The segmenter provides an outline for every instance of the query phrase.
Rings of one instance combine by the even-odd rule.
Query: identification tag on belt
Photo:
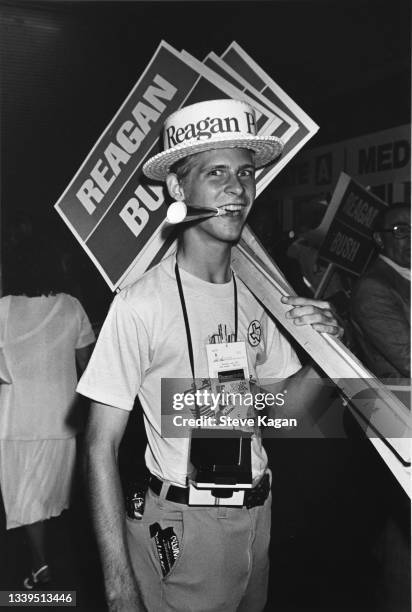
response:
[[[211,383],[211,391],[216,412],[215,416],[219,424],[219,428],[238,429],[245,431],[253,431],[253,426],[245,421],[253,417],[252,397],[250,391],[249,372],[245,342],[240,341],[230,343],[206,344],[209,374]]]

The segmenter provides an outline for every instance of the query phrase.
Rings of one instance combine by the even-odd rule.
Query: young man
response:
[[[299,371],[301,366],[291,347],[244,284],[230,271],[231,246],[237,242],[255,197],[255,169],[275,159],[282,151],[278,139],[256,137],[253,108],[239,101],[223,100],[198,103],[174,113],[165,123],[165,151],[146,162],[144,172],[153,179],[165,179],[171,197],[193,207],[217,208],[218,215],[182,226],[177,253],[161,262],[115,298],[88,369],[79,386],[79,391],[93,399],[88,431],[87,471],[92,512],[102,561],[109,610],[189,611],[262,611],[266,600],[270,522],[270,498],[266,455],[259,435],[252,435],[251,456],[253,487],[238,506],[230,507],[217,502],[204,506],[191,505],[187,487],[192,471],[189,438],[161,438],[161,379],[181,377],[195,381],[210,377],[205,346],[224,328],[228,339],[243,347],[247,357],[249,373],[253,378],[287,379]],[[136,394],[143,405],[148,443],[145,462],[152,475],[142,521],[126,520],[117,465],[117,452]],[[311,324],[318,330],[336,334],[340,331],[327,303],[298,298],[285,298],[296,325]],[[173,558],[165,568],[161,539],[172,533]]]

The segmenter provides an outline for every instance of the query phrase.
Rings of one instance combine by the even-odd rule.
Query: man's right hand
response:
[[[118,596],[110,596],[108,599],[108,608],[109,612],[149,612],[143,601],[141,596],[136,587],[132,589],[124,591]]]

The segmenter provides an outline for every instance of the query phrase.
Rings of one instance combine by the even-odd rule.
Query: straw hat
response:
[[[143,169],[144,174],[153,180],[164,180],[173,164],[179,160],[190,155],[207,150],[223,148],[245,148],[254,151],[256,168],[262,167],[275,159],[281,154],[283,147],[282,141],[276,137],[256,135],[256,119],[254,109],[248,104],[242,101],[229,99],[222,99],[197,103],[184,107],[175,112],[166,119],[164,127],[164,151],[152,157],[144,164]]]

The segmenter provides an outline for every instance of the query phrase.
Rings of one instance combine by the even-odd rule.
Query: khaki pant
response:
[[[160,497],[148,490],[144,515],[141,521],[127,520],[128,543],[134,570],[142,586],[143,598],[150,612],[258,612],[263,610],[266,601],[269,565],[268,552],[270,533],[271,507],[271,494],[263,505],[252,508],[204,507],[193,507],[168,501],[164,498],[169,486],[164,483]],[[155,540],[150,534],[150,525],[159,524],[163,530],[171,526],[178,539],[180,551],[171,570],[163,577]]]

